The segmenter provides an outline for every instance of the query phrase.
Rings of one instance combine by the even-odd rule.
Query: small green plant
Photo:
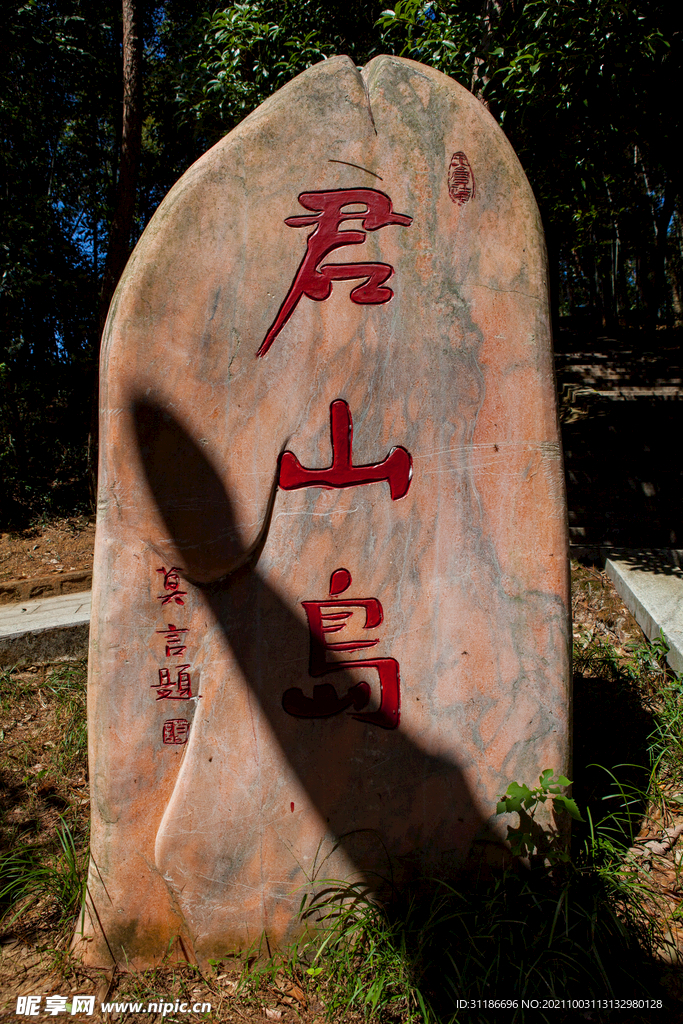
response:
[[[683,677],[670,673],[669,677],[659,690],[657,702],[657,711],[654,729],[650,737],[650,754],[653,765],[653,773],[671,783],[683,786]]]
[[[306,975],[322,992],[329,1015],[356,1009],[371,1017],[400,1014],[403,1021],[431,1020],[420,985],[423,972],[421,935],[428,940],[430,935],[429,915],[424,914],[424,901],[415,894],[400,896],[386,904],[382,903],[366,884],[327,881],[324,888],[302,900],[300,912],[304,922],[315,922],[316,929],[300,944],[297,952]]]
[[[583,634],[574,640],[573,649],[573,672],[600,678],[617,679],[623,671],[622,665],[623,659],[610,641],[598,635],[592,631]]]
[[[535,815],[539,807],[551,798],[555,814],[568,813],[573,820],[584,821],[575,801],[560,791],[572,783],[563,775],[555,776],[553,769],[545,769],[539,777],[539,785],[533,788],[516,782],[511,783],[497,805],[496,814],[518,812],[520,821],[518,829],[508,826],[508,839],[513,855],[519,857],[527,857],[539,852],[546,854],[551,863],[569,859],[566,851],[557,849],[557,834],[553,831],[539,827],[535,820]]]

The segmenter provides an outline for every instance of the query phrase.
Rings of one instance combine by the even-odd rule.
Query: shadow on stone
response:
[[[133,413],[144,472],[161,515],[176,548],[185,577],[201,589],[206,602],[286,758],[328,830],[363,877],[373,879],[373,887],[380,891],[413,878],[452,878],[462,866],[464,856],[484,823],[458,764],[427,752],[403,733],[352,720],[351,713],[324,719],[295,718],[283,712],[282,695],[291,679],[291,661],[301,663],[301,686],[310,690],[316,681],[306,676],[310,635],[299,610],[290,608],[264,580],[258,569],[258,556],[267,539],[268,516],[257,544],[249,551],[242,544],[230,500],[216,471],[186,431],[166,410],[147,398],[134,402]],[[342,696],[358,681],[343,669],[325,676]],[[355,793],[342,792],[334,766],[344,766],[347,778],[349,758],[356,762],[353,774]],[[378,816],[393,819],[392,835],[379,835],[371,826],[374,807]],[[431,839],[438,830],[441,853],[436,857]],[[421,808],[417,802],[427,796],[431,802]]]

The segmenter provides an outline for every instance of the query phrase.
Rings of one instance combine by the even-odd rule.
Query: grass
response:
[[[54,699],[54,705],[61,738],[59,746],[62,762],[62,768],[68,771],[71,768],[84,765],[87,758],[87,741],[86,696],[82,667],[64,664],[55,668],[48,678],[45,689]]]
[[[0,862],[0,906],[5,905],[9,925],[20,916],[26,914],[38,905],[43,913],[52,913],[58,931],[65,931],[72,928],[75,920],[83,909],[87,871],[87,851],[77,847],[75,838],[66,822],[62,820],[57,830],[58,850],[52,854],[38,846],[22,845],[6,854]]]
[[[439,882],[416,893],[398,893],[389,905],[379,906],[361,886],[331,885],[306,902],[304,915],[318,917],[324,928],[323,937],[313,934],[297,950],[299,963],[310,964],[303,970],[317,985],[329,1013],[342,1016],[354,1008],[366,1016],[387,1020],[448,1022],[462,1020],[489,1021],[492,1013],[484,1001],[514,995],[518,1007],[510,1007],[512,1022],[528,1019],[521,1001],[581,998],[645,998],[657,987],[651,960],[659,937],[656,924],[648,913],[649,891],[643,891],[637,880],[623,874],[623,851],[598,836],[581,854],[553,871],[517,865],[494,876],[474,880],[462,887]],[[473,1010],[458,1006],[463,997],[484,1004]],[[559,1019],[555,1013],[539,1019]]]
[[[85,719],[85,663],[55,665],[24,672],[11,670],[0,673],[0,708],[4,725],[0,740],[0,777],[2,788],[2,810],[0,825],[3,852],[0,856],[0,902],[6,927],[27,935],[50,929],[57,942],[65,945],[82,904],[88,841],[87,738]]]
[[[548,849],[522,847],[508,868],[452,883],[425,879],[381,905],[363,885],[329,881],[303,896],[300,914],[308,929],[298,942],[280,954],[260,947],[241,958],[227,957],[202,974],[196,967],[164,964],[153,971],[119,976],[109,998],[154,1001],[162,991],[213,1002],[213,1018],[228,1021],[237,1005],[239,1019],[262,1020],[265,1006],[273,1019],[334,1020],[405,1024],[492,1020],[497,1012],[483,1001],[509,998],[517,1001],[505,1020],[574,1020],[576,1015],[523,1009],[522,1000],[633,998],[668,998],[659,983],[667,980],[666,956],[678,936],[680,864],[674,849],[664,856],[647,856],[647,844],[683,814],[683,683],[666,666],[664,643],[619,643],[605,630],[578,628],[575,637],[575,687],[579,700],[574,794],[584,822],[575,824],[571,849],[563,844],[563,821],[543,838]],[[78,970],[63,951],[81,907],[87,842],[86,805],[74,798],[74,784],[86,778],[84,666],[57,666],[33,673],[5,673],[0,676],[0,708],[9,726],[0,744],[0,769],[10,801],[0,828],[13,850],[2,857],[0,895],[5,900],[5,929],[37,933],[47,920],[53,948],[61,946],[62,972]],[[536,805],[522,800],[519,827],[511,833],[516,843]],[[512,794],[541,792],[534,780],[513,780],[519,784]],[[29,718],[38,706],[49,723],[32,731]],[[12,757],[4,754],[6,744],[15,742]]]

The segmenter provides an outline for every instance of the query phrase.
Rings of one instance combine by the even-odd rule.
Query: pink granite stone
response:
[[[360,72],[347,57],[335,57],[310,69],[282,89],[190,168],[161,204],[128,264],[110,311],[102,358],[101,457],[89,685],[92,826],[91,905],[81,949],[88,962],[152,963],[168,952],[200,961],[260,939],[281,943],[295,932],[302,888],[322,878],[404,879],[457,873],[477,841],[506,834],[495,814],[496,799],[512,779],[533,782],[543,768],[566,769],[570,670],[566,515],[554,387],[543,236],[538,210],[519,162],[491,115],[465,90],[442,74],[408,60],[379,56]]]

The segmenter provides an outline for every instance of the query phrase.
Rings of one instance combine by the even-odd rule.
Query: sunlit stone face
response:
[[[439,73],[410,61],[380,56],[360,72],[343,56],[314,67],[276,94],[188,171],[160,206],[129,263],[109,315],[102,370],[101,461],[89,696],[93,798],[90,940],[81,946],[87,960],[150,963],[168,952],[201,960],[260,938],[282,941],[296,930],[301,888],[319,879],[364,877],[372,882],[452,875],[502,828],[494,823],[496,799],[511,779],[529,780],[566,764],[569,661],[566,520],[555,407],[543,240],[538,211],[517,159],[487,111],[467,91]]]

